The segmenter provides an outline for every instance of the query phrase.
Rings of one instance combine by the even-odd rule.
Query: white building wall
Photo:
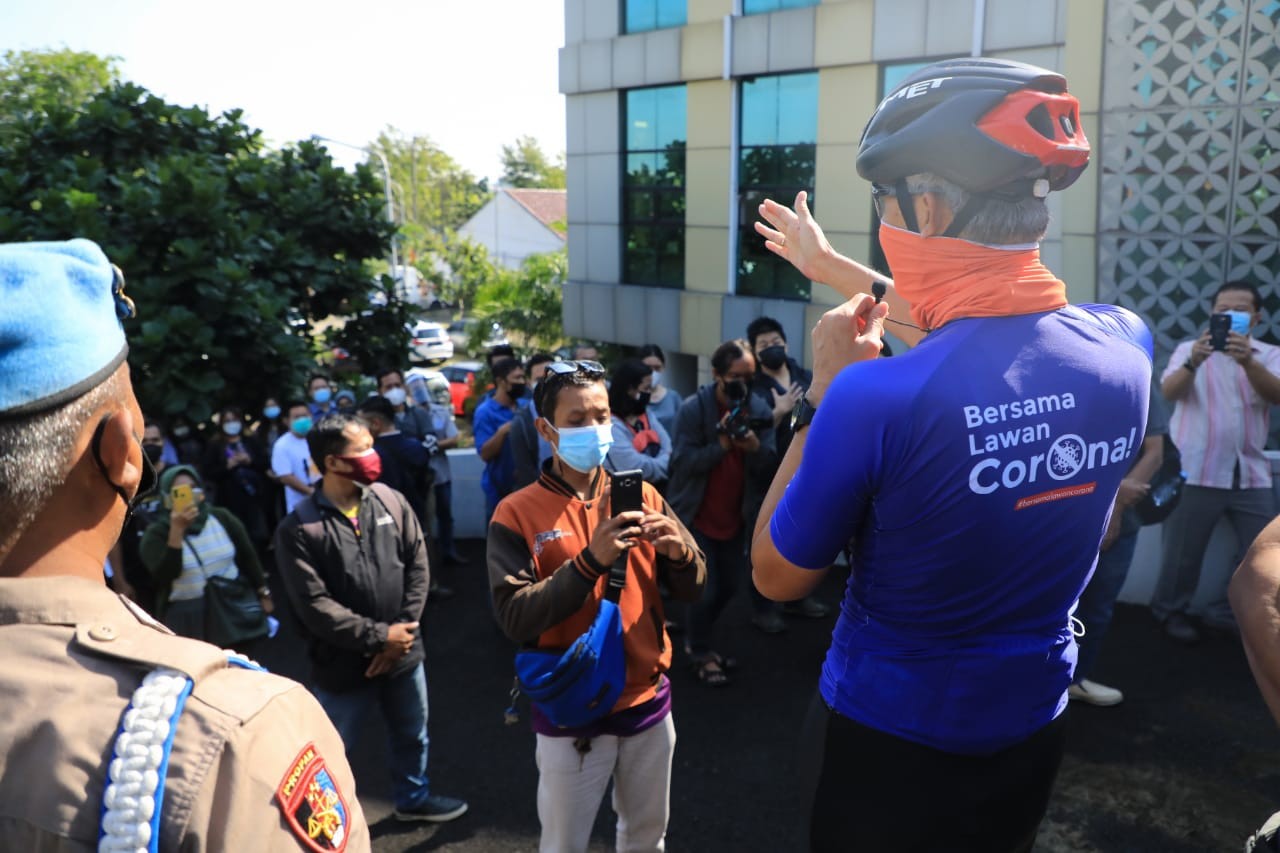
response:
[[[458,230],[459,235],[485,246],[494,261],[507,268],[518,268],[526,257],[532,254],[552,252],[562,248],[566,243],[534,216],[522,205],[505,192],[500,192]]]

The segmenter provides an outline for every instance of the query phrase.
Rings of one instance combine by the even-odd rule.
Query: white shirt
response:
[[[271,467],[274,474],[278,477],[292,475],[304,483],[311,484],[320,478],[320,473],[311,458],[306,439],[287,431],[277,439],[272,450]],[[285,485],[286,512],[292,512],[293,508],[307,495],[291,486]]]

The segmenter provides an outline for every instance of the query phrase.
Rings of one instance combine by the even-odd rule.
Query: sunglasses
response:
[[[551,362],[547,364],[547,373],[562,376],[581,374],[588,378],[602,378],[606,375],[603,365],[596,361],[587,360]]]

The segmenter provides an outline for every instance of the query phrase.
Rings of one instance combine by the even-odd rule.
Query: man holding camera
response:
[[[1224,284],[1214,295],[1211,324],[1219,329],[1177,346],[1163,375],[1161,387],[1164,397],[1175,404],[1169,432],[1181,453],[1187,482],[1178,507],[1163,526],[1163,566],[1151,609],[1169,637],[1188,644],[1198,641],[1201,633],[1186,615],[1198,584],[1202,562],[1212,533],[1219,519],[1228,516],[1242,545],[1252,542],[1276,513],[1269,460],[1262,453],[1269,434],[1269,407],[1280,403],[1280,348],[1249,337],[1259,318],[1262,297],[1254,284],[1240,281]],[[1200,618],[1207,628],[1235,633],[1235,624],[1226,595],[1225,577]]]
[[[738,588],[746,566],[745,524],[755,519],[777,464],[772,408],[748,389],[756,373],[756,361],[748,342],[733,339],[720,345],[711,357],[714,381],[683,402],[676,419],[667,498],[706,556],[707,578],[700,602],[690,606],[685,642],[700,681],[708,686],[725,686],[733,662],[710,649],[712,625]]]

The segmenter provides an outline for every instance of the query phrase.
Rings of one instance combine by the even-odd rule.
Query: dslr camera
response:
[[[768,420],[750,418],[750,394],[745,383],[736,380],[726,383],[725,391],[730,403],[729,412],[721,427],[722,431],[735,441],[744,440],[752,430],[760,430],[769,424]]]

